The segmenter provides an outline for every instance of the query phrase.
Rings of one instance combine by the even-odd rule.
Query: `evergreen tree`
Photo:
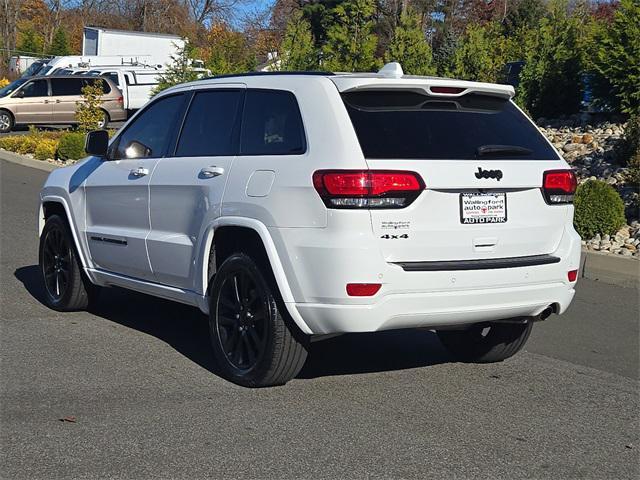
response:
[[[616,13],[612,25],[602,28],[598,36],[594,61],[595,67],[608,81],[612,85],[614,94],[618,97],[622,111],[632,114],[640,114],[640,2],[636,0],[622,0]]]
[[[22,54],[41,54],[43,51],[43,45],[44,41],[42,36],[38,34],[32,29],[28,29],[23,31],[21,36],[21,40],[17,48]]]
[[[309,22],[304,19],[301,11],[295,11],[289,21],[287,25],[283,40],[280,49],[280,70],[296,70],[300,71],[313,70],[317,68],[318,62],[310,26]]]
[[[453,69],[453,60],[459,43],[459,39],[452,29],[448,29],[443,32],[434,46],[433,55],[438,75],[445,76]]]
[[[433,58],[431,48],[427,42],[423,31],[421,27],[421,18],[413,11],[409,9],[402,13],[399,23],[395,29],[393,37],[384,56],[386,62],[398,61],[401,64],[405,73],[415,75],[432,75],[436,73],[436,69],[433,63]]]
[[[380,65],[380,61],[374,56],[377,43],[377,39],[373,32],[373,23],[372,18],[374,11],[374,0],[350,0],[337,6],[334,10],[335,22],[327,31],[327,42],[323,49],[323,61],[322,66],[327,69],[335,71],[371,71],[377,69]]]
[[[199,77],[198,73],[194,71],[191,66],[191,59],[189,53],[189,45],[185,43],[185,47],[179,48],[176,54],[172,56],[173,62],[167,65],[164,73],[160,76],[158,85],[153,92],[155,94],[172,86],[179,84],[197,80]]]
[[[67,34],[64,28],[60,27],[55,30],[53,38],[50,46],[48,50],[48,54],[56,56],[63,56],[71,54]]]
[[[579,112],[581,95],[581,76],[585,54],[581,38],[582,32],[579,18],[567,15],[566,0],[559,0],[552,5],[553,9],[547,18],[543,19],[537,29],[530,29],[524,48],[524,57],[525,65],[520,75],[520,82],[517,93],[517,101],[536,117],[541,116],[554,116]]]
[[[505,61],[506,40],[502,35],[500,25],[496,23],[490,23],[483,26],[472,24],[468,26],[453,57],[453,64],[450,75],[460,79],[487,82],[497,82]]]

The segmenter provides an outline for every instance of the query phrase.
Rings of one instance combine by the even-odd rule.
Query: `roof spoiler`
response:
[[[363,73],[341,74],[330,77],[340,92],[345,92],[359,90],[408,89],[434,96],[446,98],[455,98],[471,93],[478,93],[510,99],[516,94],[513,86],[493,83],[474,82],[436,77],[426,77],[405,75],[400,64],[395,61],[387,64],[376,73]]]

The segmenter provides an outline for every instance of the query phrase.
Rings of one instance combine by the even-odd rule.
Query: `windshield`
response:
[[[37,61],[33,63],[22,73],[21,77],[28,77],[37,75],[38,73],[43,67],[46,63],[45,61]]]
[[[5,97],[9,95],[15,91],[22,85],[30,79],[27,78],[20,78],[0,89],[0,98]]]
[[[39,75],[45,75],[53,69],[53,66],[49,65],[47,65],[43,67],[41,71],[39,71]]]
[[[456,98],[435,97],[411,91],[373,91],[348,92],[341,94],[366,158],[407,159],[456,159],[465,160],[479,158],[488,159],[557,160],[558,156],[546,140],[512,102],[507,99],[472,93]]]

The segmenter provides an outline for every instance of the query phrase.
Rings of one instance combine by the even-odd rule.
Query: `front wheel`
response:
[[[67,221],[58,215],[53,215],[47,219],[40,238],[39,255],[39,262],[45,288],[45,301],[50,308],[60,311],[85,310],[98,294],[98,287],[91,284],[84,274],[78,257]]]
[[[9,112],[4,110],[0,110],[0,133],[6,133],[10,132],[14,125],[14,121],[12,116]]]
[[[252,258],[241,252],[228,257],[216,272],[210,294],[210,331],[213,350],[222,375],[235,383],[249,387],[260,387],[281,385],[294,378],[303,366],[307,356],[307,350],[288,319],[285,312],[281,311],[276,300],[277,288],[269,272],[263,272]]]
[[[500,323],[478,324],[464,330],[438,331],[438,336],[444,346],[457,360],[476,363],[489,363],[502,361],[516,354],[525,344],[530,334],[533,322],[524,323]]]

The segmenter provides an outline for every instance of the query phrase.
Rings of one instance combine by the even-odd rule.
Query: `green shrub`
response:
[[[81,132],[68,132],[60,137],[56,154],[57,158],[64,161],[71,160],[77,160],[86,156],[86,153],[84,149],[85,141],[85,134]]]
[[[595,180],[589,180],[578,186],[574,200],[575,210],[574,223],[577,231],[583,239],[591,239],[597,234],[615,234],[626,222],[624,211],[624,204],[621,198],[614,188],[603,181]]]
[[[0,148],[4,149],[8,151],[17,152],[18,146],[23,140],[21,136],[10,136],[0,137]]]
[[[39,160],[43,160],[54,159],[58,143],[56,140],[48,139],[42,139],[35,148],[34,157]]]

